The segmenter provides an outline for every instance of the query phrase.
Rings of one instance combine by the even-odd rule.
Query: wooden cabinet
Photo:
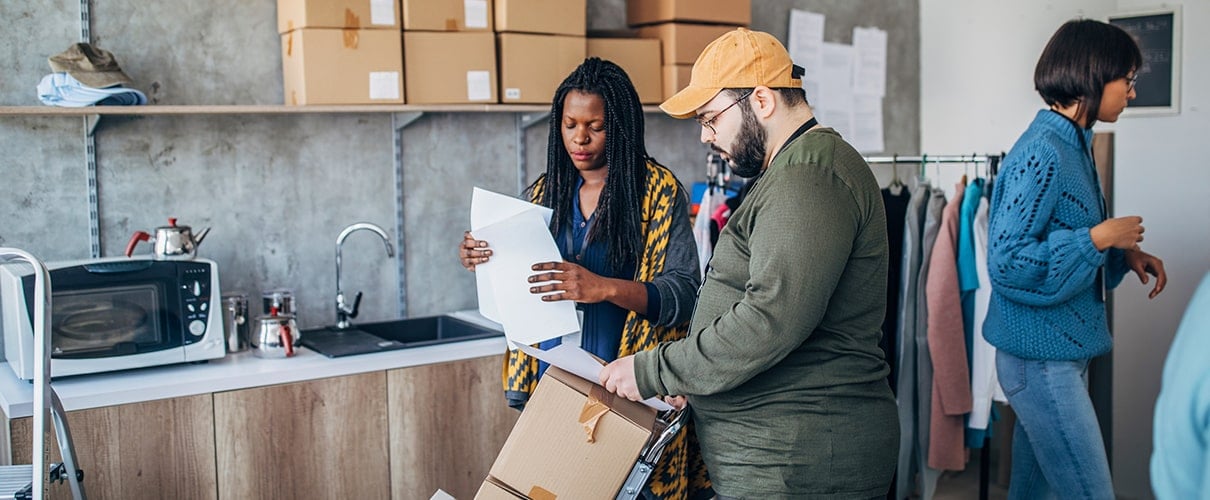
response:
[[[473,498],[520,414],[506,405],[501,386],[502,356],[490,356],[469,360],[392,370],[387,375],[388,397],[390,412],[391,498],[397,500],[427,500],[439,488],[459,499]]]
[[[461,499],[473,497],[520,414],[505,405],[500,386],[501,356],[490,356],[460,361],[69,412],[68,420],[80,466],[85,472],[85,489],[91,498],[152,499],[308,499],[349,498],[427,500],[439,487]],[[12,463],[30,463],[32,419],[27,417],[10,420]],[[52,498],[71,498],[65,483],[51,486]],[[52,460],[59,461],[58,446],[48,432]]]
[[[210,394],[69,412],[67,418],[79,464],[85,472],[84,489],[91,498],[148,499],[216,499],[214,410]],[[11,421],[12,463],[31,463],[32,418],[26,417]],[[71,498],[69,487],[65,483],[51,486],[51,498]],[[53,462],[61,460],[54,437],[49,431],[47,437]]]
[[[214,416],[219,497],[226,499],[386,498],[389,493],[388,474],[386,372],[362,374],[214,394]]]

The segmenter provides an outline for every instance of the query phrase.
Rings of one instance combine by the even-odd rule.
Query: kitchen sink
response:
[[[369,323],[354,324],[347,329],[338,329],[332,326],[302,331],[300,341],[303,346],[329,357],[337,357],[433,345],[502,336],[502,332],[447,315],[439,315]]]

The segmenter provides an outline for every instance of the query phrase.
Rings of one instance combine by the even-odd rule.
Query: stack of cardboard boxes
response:
[[[659,103],[686,85],[692,64],[704,46],[721,34],[750,22],[750,0],[627,0],[627,23],[638,30],[627,34],[628,38],[586,37],[587,0],[278,0],[278,28],[282,42],[284,98],[288,105],[342,104],[384,104],[549,103],[559,83],[586,57],[593,56],[614,61],[628,73],[644,105]]]
[[[403,31],[403,58],[408,104],[497,103],[496,47],[493,32],[492,0],[396,0],[401,2]]]
[[[586,57],[586,0],[496,0],[495,17],[499,55],[501,103],[549,104],[558,86]]]
[[[281,36],[285,103],[290,105],[404,103],[402,52],[399,35],[400,17],[395,0],[332,1],[328,0],[278,0],[278,31]]]
[[[639,37],[660,39],[662,46],[663,99],[667,99],[687,85],[693,64],[706,45],[723,34],[741,26],[747,27],[751,20],[751,0],[627,0],[627,24],[633,28],[637,28]]]

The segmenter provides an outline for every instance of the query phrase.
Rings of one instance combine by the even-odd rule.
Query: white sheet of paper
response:
[[[580,329],[574,301],[546,302],[528,290],[534,285],[527,278],[533,274],[532,265],[541,262],[559,262],[563,260],[542,216],[537,210],[528,210],[475,231],[475,238],[488,241],[493,253],[489,261],[476,267],[477,278],[489,280],[491,286],[490,299],[494,299],[494,306],[500,320],[485,316],[502,324],[507,338],[517,343],[534,344],[575,331]]]
[[[860,153],[874,153],[884,151],[883,118],[882,102],[883,98],[878,96],[870,95],[855,94],[852,125],[852,133],[848,140]]]
[[[789,44],[787,48],[793,62],[805,69],[805,77],[813,79],[813,75],[821,69],[821,53],[824,36],[825,15],[797,9],[792,9],[790,14],[789,27]]]
[[[853,31],[853,45],[855,52],[853,83],[854,93],[884,97],[886,90],[887,47],[887,32],[877,28],[869,28],[855,27]]]
[[[542,214],[543,219],[548,226],[553,213],[551,209],[492,191],[476,187],[472,191],[471,214],[471,230],[476,239],[488,241],[489,245],[493,245],[492,241],[478,236],[475,231],[526,211],[535,210]],[[477,295],[480,312],[483,316],[497,323],[503,323],[497,307],[494,291],[495,287],[492,283],[490,273],[480,273],[476,272]]]
[[[853,46],[826,42],[822,46],[822,66],[818,76],[819,84],[818,98],[811,102],[821,125],[833,128],[847,138],[853,133],[853,101],[852,80]]]
[[[600,372],[603,366],[600,362],[588,352],[577,346],[562,344],[546,351],[534,348],[528,345],[514,344],[515,347],[528,354],[595,384],[599,381]],[[658,410],[665,411],[674,409],[659,398],[649,398],[641,403]]]

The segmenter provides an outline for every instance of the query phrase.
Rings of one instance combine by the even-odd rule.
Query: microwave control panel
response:
[[[182,301],[181,307],[184,337],[184,344],[189,345],[200,341],[204,338],[211,313],[210,307],[212,294],[211,285],[211,265],[193,262],[182,262],[178,269],[179,275],[180,296]]]

